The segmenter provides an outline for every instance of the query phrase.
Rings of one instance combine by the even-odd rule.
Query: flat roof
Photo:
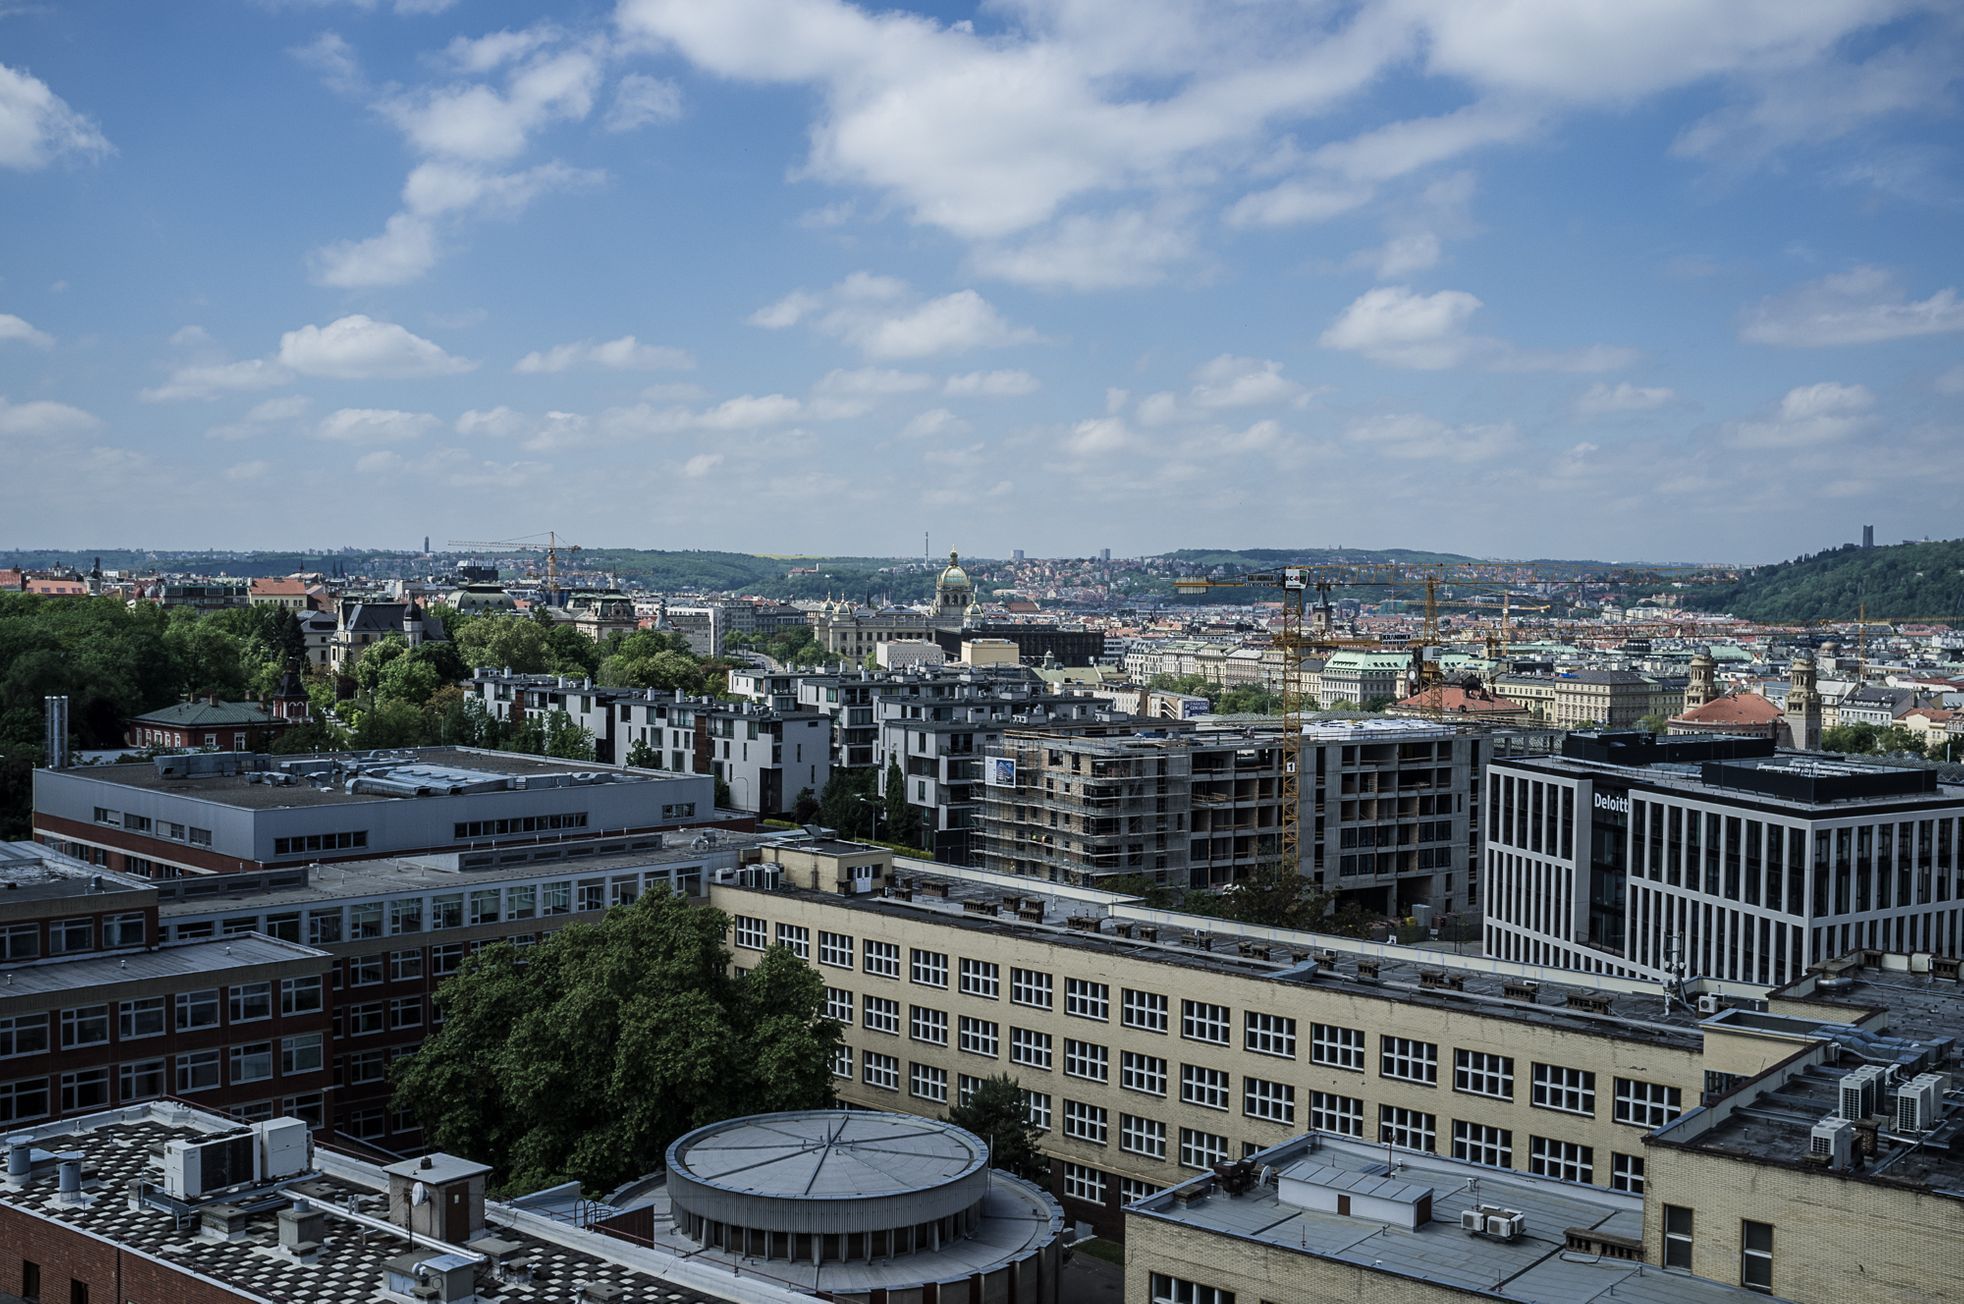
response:
[[[32,842],[0,842],[0,906],[31,901],[128,894],[141,895],[155,890],[148,880],[103,869]]]
[[[1814,800],[1782,792],[1777,784],[1746,786],[1739,783],[1709,782],[1707,773],[1722,779],[1764,768],[1770,777],[1791,773],[1798,758],[1786,755],[1679,763],[1625,764],[1545,754],[1495,756],[1492,763],[1571,777],[1580,774],[1613,779],[1622,784],[1641,786],[1742,805],[1773,807],[1797,812],[1826,811],[1837,814],[1866,810],[1886,810],[1964,805],[1964,788],[1938,783],[1933,791],[1833,794],[1832,785],[1817,786]],[[1858,767],[1851,763],[1840,763],[1847,768],[1873,769],[1884,774],[1900,773],[1903,767]]]
[[[1550,1304],[1612,1298],[1637,1304],[1686,1304],[1767,1299],[1738,1286],[1660,1270],[1650,1263],[1571,1253],[1565,1246],[1569,1229],[1642,1242],[1642,1197],[1497,1169],[1312,1132],[1260,1153],[1253,1160],[1290,1178],[1305,1165],[1353,1184],[1389,1183],[1396,1189],[1431,1193],[1430,1218],[1411,1229],[1362,1216],[1304,1208],[1282,1199],[1278,1185],[1260,1182],[1238,1195],[1216,1188],[1199,1198],[1180,1198],[1216,1184],[1212,1174],[1193,1178],[1129,1206],[1126,1217],[1150,1219],[1397,1277],[1496,1298]],[[1512,1242],[1462,1231],[1460,1214],[1482,1204],[1525,1214],[1525,1232]]]
[[[463,791],[517,791],[512,779],[527,779],[527,791],[605,784],[661,784],[703,777],[670,775],[507,752],[454,747],[424,747],[385,752],[347,752],[294,756],[239,754],[199,754],[161,759],[186,761],[192,772],[167,778],[157,762],[147,761],[65,770],[60,774],[127,788],[184,796],[245,809],[332,806],[416,797],[418,785],[440,796],[453,786]],[[347,791],[348,781],[359,776],[399,786],[400,790]],[[235,772],[199,773],[203,765],[222,765],[233,756],[244,768]],[[252,775],[291,775],[292,782],[254,782]],[[326,782],[310,782],[308,775],[318,771]],[[557,783],[531,785],[546,778]]]
[[[854,1110],[817,1110],[737,1118],[704,1127],[677,1139],[667,1151],[670,1174],[683,1174],[699,1184],[751,1196],[797,1200],[856,1200],[917,1193],[941,1187],[984,1166],[988,1148],[979,1138],[952,1124],[910,1115]]]
[[[384,1267],[409,1254],[422,1263],[450,1251],[383,1230],[388,1221],[387,1176],[373,1164],[316,1145],[316,1171],[284,1185],[234,1240],[213,1240],[202,1234],[198,1218],[182,1219],[149,1204],[133,1208],[126,1194],[138,1180],[161,1186],[164,1143],[244,1131],[228,1120],[181,1104],[155,1103],[64,1120],[14,1132],[48,1151],[78,1151],[96,1183],[85,1187],[86,1204],[62,1204],[56,1197],[57,1167],[47,1163],[17,1189],[0,1184],[0,1204],[107,1241],[267,1303],[369,1300],[382,1290]],[[772,1284],[724,1272],[712,1286],[710,1272],[661,1249],[653,1251],[563,1224],[517,1207],[488,1201],[483,1236],[505,1242],[513,1256],[530,1262],[533,1279],[497,1281],[488,1267],[479,1269],[480,1281],[501,1300],[571,1304],[589,1284],[619,1288],[618,1304],[797,1304],[798,1297]],[[318,1252],[306,1263],[279,1250],[276,1209],[290,1206],[295,1197],[328,1214]],[[351,1207],[368,1218],[358,1223],[338,1216]]]
[[[244,934],[222,939],[168,944],[152,949],[98,954],[72,959],[42,960],[0,969],[0,998],[83,991],[113,984],[162,980],[190,975],[208,975],[219,979],[226,971],[300,959],[330,959],[329,953],[312,947],[253,934]]]

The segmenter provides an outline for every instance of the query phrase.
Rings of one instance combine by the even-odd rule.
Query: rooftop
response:
[[[271,711],[255,702],[233,702],[202,700],[191,700],[132,717],[132,723],[191,727],[200,726],[263,725],[280,720]]]
[[[146,894],[153,890],[151,882],[137,877],[108,871],[31,842],[0,842],[0,905],[12,905],[28,901],[49,900],[96,895]]]
[[[1546,1303],[1614,1298],[1636,1304],[1691,1304],[1766,1299],[1741,1287],[1659,1270],[1657,1265],[1569,1248],[1570,1238],[1579,1232],[1587,1245],[1642,1243],[1642,1197],[1410,1152],[1398,1151],[1314,1132],[1262,1152],[1253,1161],[1274,1172],[1239,1194],[1229,1194],[1212,1175],[1198,1176],[1129,1207],[1128,1219],[1150,1219],[1493,1298]],[[1296,1191],[1328,1188],[1385,1205],[1415,1206],[1423,1220],[1412,1226],[1295,1203]],[[1479,1206],[1494,1206],[1524,1215],[1524,1231],[1513,1241],[1463,1231],[1460,1215]]]
[[[328,953],[312,947],[253,934],[243,934],[219,940],[176,943],[153,948],[37,961],[0,969],[0,999],[21,998],[72,992],[90,992],[117,984],[151,982],[192,975],[210,976],[218,983],[224,971],[304,959],[330,960]]]
[[[233,807],[257,809],[348,804],[398,798],[478,792],[630,783],[651,784],[676,782],[669,776],[508,752],[452,747],[424,747],[385,751],[324,753],[306,756],[271,756],[255,753],[198,753],[61,772],[101,783],[188,796]]]
[[[32,1217],[60,1223],[269,1304],[297,1301],[363,1301],[379,1297],[385,1265],[408,1253],[435,1256],[433,1243],[416,1244],[388,1223],[387,1177],[381,1167],[316,1146],[312,1171],[264,1188],[264,1202],[233,1194],[225,1199],[235,1209],[257,1209],[234,1239],[215,1239],[202,1231],[199,1217],[178,1218],[157,1203],[133,1204],[126,1194],[136,1181],[162,1185],[162,1147],[171,1140],[199,1140],[242,1130],[223,1118],[182,1105],[157,1103],[69,1119],[11,1134],[32,1138],[37,1150],[81,1153],[86,1180],[82,1202],[64,1204],[57,1196],[57,1167],[47,1162],[25,1182],[0,1185],[0,1204]],[[794,1304],[801,1297],[750,1277],[709,1271],[666,1252],[641,1248],[510,1205],[487,1203],[485,1236],[498,1240],[497,1252],[529,1263],[529,1274],[503,1271],[484,1257],[493,1248],[484,1238],[457,1249],[477,1267],[480,1295],[512,1304],[574,1304],[588,1285],[618,1287],[617,1304]],[[280,1250],[275,1212],[299,1198],[328,1215],[319,1250],[306,1260]]]
[[[759,1197],[846,1201],[919,1193],[972,1173],[987,1163],[987,1147],[979,1138],[952,1125],[906,1115],[869,1111],[818,1110],[733,1119],[707,1126],[676,1140],[667,1152],[670,1178],[679,1173],[704,1186]]]

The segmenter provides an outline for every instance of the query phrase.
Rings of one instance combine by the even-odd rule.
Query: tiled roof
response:
[[[1782,709],[1766,697],[1754,692],[1735,692],[1723,695],[1701,706],[1684,712],[1675,719],[1682,721],[1705,724],[1748,725],[1764,725],[1779,722],[1783,717]]]
[[[132,723],[181,727],[259,725],[275,722],[276,717],[255,702],[229,702],[189,701],[134,717]]]

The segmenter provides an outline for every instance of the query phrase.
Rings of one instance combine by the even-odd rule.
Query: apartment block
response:
[[[1964,954],[1964,788],[1943,785],[1933,770],[1778,751],[1769,738],[1576,733],[1566,737],[1560,756],[1499,758],[1488,766],[1485,781],[1485,947],[1496,957],[1663,980],[1686,975],[1769,984],[1790,983],[1826,960],[1863,950]]]

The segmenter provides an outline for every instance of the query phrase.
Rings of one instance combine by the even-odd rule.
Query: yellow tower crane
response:
[[[550,600],[555,599],[560,591],[559,573],[559,560],[562,553],[569,557],[581,551],[581,545],[567,541],[552,530],[542,533],[511,540],[493,541],[471,540],[449,540],[447,547],[454,550],[526,552],[542,552],[545,557],[545,588]]]

